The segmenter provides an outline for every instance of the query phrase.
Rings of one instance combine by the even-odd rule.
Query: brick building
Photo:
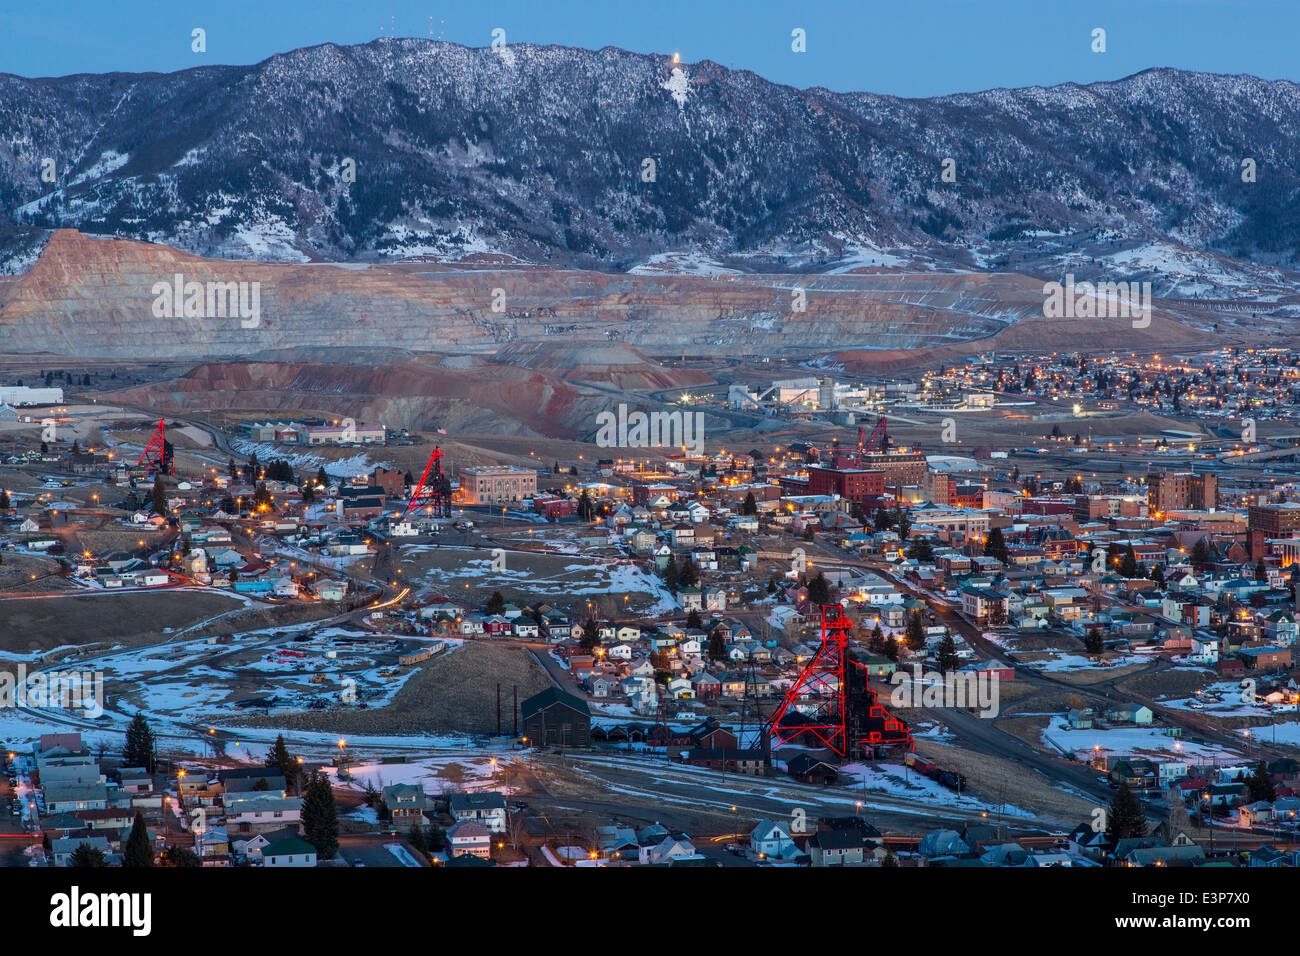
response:
[[[883,471],[851,468],[832,468],[810,465],[807,469],[808,479],[805,493],[811,495],[838,495],[844,499],[858,503],[866,502],[883,496],[885,488],[885,475]]]
[[[464,469],[460,473],[460,488],[465,504],[480,505],[522,501],[537,494],[537,470],[508,466],[490,466]]]
[[[1217,506],[1217,477],[1209,474],[1197,474],[1190,472],[1168,472],[1164,473],[1152,473],[1147,476],[1148,504],[1150,512],[1163,514],[1175,510],[1214,510]]]
[[[1300,503],[1288,502],[1279,504],[1253,505],[1248,508],[1248,527],[1250,556],[1255,560],[1266,554],[1266,540],[1272,539],[1290,538],[1300,536]]]

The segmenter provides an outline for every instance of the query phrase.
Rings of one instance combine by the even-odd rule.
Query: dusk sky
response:
[[[327,42],[358,44],[385,35],[436,37],[470,46],[488,46],[494,28],[505,29],[507,41],[599,48],[608,44],[639,52],[680,53],[685,62],[708,59],[790,85],[920,96],[987,89],[1116,79],[1150,67],[1167,66],[1220,73],[1248,73],[1271,79],[1300,79],[1294,39],[1300,32],[1300,4],[1290,0],[979,0],[777,2],[773,0],[569,0],[552,4],[528,0],[388,0],[378,3],[349,0],[226,0],[183,4],[158,0],[49,0],[40,4],[0,0],[0,71],[31,77],[114,71],[170,71],[208,64],[248,64],[290,49]],[[191,52],[191,31],[198,26],[207,32],[207,53]],[[791,31],[806,30],[806,53],[791,52]],[[1091,50],[1093,29],[1106,30],[1106,53]]]

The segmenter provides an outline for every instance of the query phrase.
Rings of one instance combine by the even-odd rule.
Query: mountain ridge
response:
[[[1077,260],[1085,267],[1115,251],[1156,243],[1285,268],[1295,264],[1300,243],[1300,86],[1290,81],[1152,68],[1118,79],[912,98],[788,86],[706,60],[682,65],[663,55],[518,44],[496,50],[404,37],[349,46],[329,43],[279,53],[249,66],[204,65],[172,73],[92,74],[33,79],[0,74],[0,247],[12,273],[31,266],[38,231],[60,226],[172,245],[202,256],[277,261],[389,261],[418,255],[451,261],[481,253],[508,254],[529,262],[622,272],[660,254],[684,254],[743,271],[817,271],[852,266],[1021,271],[1054,278]],[[1256,163],[1257,181],[1243,183],[1239,166],[1248,158]],[[44,160],[53,160],[56,183],[40,181]],[[356,160],[356,182],[343,181],[346,158]],[[956,182],[943,180],[943,160],[951,158]]]

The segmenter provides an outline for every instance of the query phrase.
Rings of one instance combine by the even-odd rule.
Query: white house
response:
[[[269,867],[285,868],[290,867],[315,867],[317,863],[317,851],[312,845],[297,837],[287,837],[271,844],[263,849],[261,855],[263,865]]]
[[[788,824],[784,821],[773,821],[769,819],[763,819],[752,829],[750,837],[750,848],[753,853],[768,859],[788,859],[798,854],[798,849],[791,837]]]
[[[458,822],[473,821],[481,823],[494,833],[500,833],[506,831],[506,805],[504,796],[498,791],[453,794],[450,798],[449,805],[451,816]]]

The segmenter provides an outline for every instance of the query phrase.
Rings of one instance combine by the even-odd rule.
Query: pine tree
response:
[[[418,824],[412,824],[408,833],[407,840],[416,851],[427,857],[429,850],[428,841],[423,827]]]
[[[107,867],[107,862],[103,852],[87,843],[81,843],[71,855],[69,865],[76,868],[95,867]]]
[[[600,642],[599,633],[599,625],[593,617],[588,617],[584,624],[582,625],[579,640],[579,644],[585,650],[591,651],[598,646]]]
[[[1144,837],[1147,833],[1147,822],[1142,810],[1140,802],[1125,783],[1121,782],[1111,800],[1107,817],[1106,841],[1112,848],[1122,839]]]
[[[808,582],[808,600],[816,607],[831,604],[831,595],[829,585],[823,573],[819,571],[817,577]]]
[[[686,627],[690,629],[699,630],[703,628],[703,624],[699,612],[693,608],[687,616]]]
[[[984,552],[986,556],[992,557],[1004,564],[1008,562],[1008,553],[1003,534],[1001,528],[993,528],[989,532],[984,545]]]
[[[122,867],[152,867],[154,863],[154,854],[142,814],[137,811],[129,837],[123,847],[122,862]]]
[[[8,491],[0,488],[0,510],[8,510],[11,506],[11,500]]]
[[[1095,627],[1090,627],[1087,632],[1084,640],[1086,652],[1091,655],[1098,655],[1103,653],[1104,647],[1102,636],[1099,630]]]
[[[868,648],[872,653],[879,654],[883,652],[884,646],[884,636],[878,621],[874,625],[872,630],[868,639]]]
[[[279,734],[265,762],[265,766],[278,769],[288,785],[294,786],[301,767],[299,759],[288,751],[283,735]]]
[[[160,515],[165,515],[167,511],[166,498],[166,490],[161,475],[156,475],[151,494],[151,508],[154,513]]]
[[[202,866],[201,860],[194,851],[186,847],[177,845],[170,845],[161,854],[161,864],[166,867],[191,867],[198,868]]]
[[[699,579],[693,560],[688,557],[682,563],[678,576],[678,582],[683,587],[693,587],[698,583]]]
[[[155,768],[155,739],[152,729],[142,714],[137,713],[128,728],[123,758],[126,766],[144,768],[148,773],[153,773]]]
[[[925,629],[919,611],[913,611],[908,617],[906,627],[905,638],[909,648],[914,651],[918,651],[924,648],[926,644]]]
[[[942,672],[946,673],[957,668],[959,661],[955,642],[950,634],[944,636],[939,644],[936,659],[937,665]]]
[[[1265,765],[1262,761],[1257,764],[1252,774],[1245,781],[1250,802],[1266,801],[1273,802],[1276,798],[1276,789]]]
[[[304,839],[315,848],[319,859],[333,859],[337,852],[339,827],[336,802],[328,777],[319,771],[313,774],[307,785],[302,803],[302,819]]]
[[[1126,578],[1134,578],[1138,576],[1138,569],[1136,555],[1131,542],[1126,548],[1125,552],[1118,569],[1120,574]]]
[[[709,638],[708,655],[711,660],[720,661],[726,659],[726,643],[720,632],[715,630]]]
[[[932,561],[934,556],[933,551],[933,547],[928,539],[922,538],[918,538],[913,541],[907,552],[908,557],[924,562]]]
[[[664,582],[667,589],[671,592],[676,593],[678,586],[678,571],[674,556],[670,554],[664,568],[663,573]]]
[[[757,504],[753,492],[748,492],[744,500],[742,506],[742,515],[755,515],[757,512]]]

